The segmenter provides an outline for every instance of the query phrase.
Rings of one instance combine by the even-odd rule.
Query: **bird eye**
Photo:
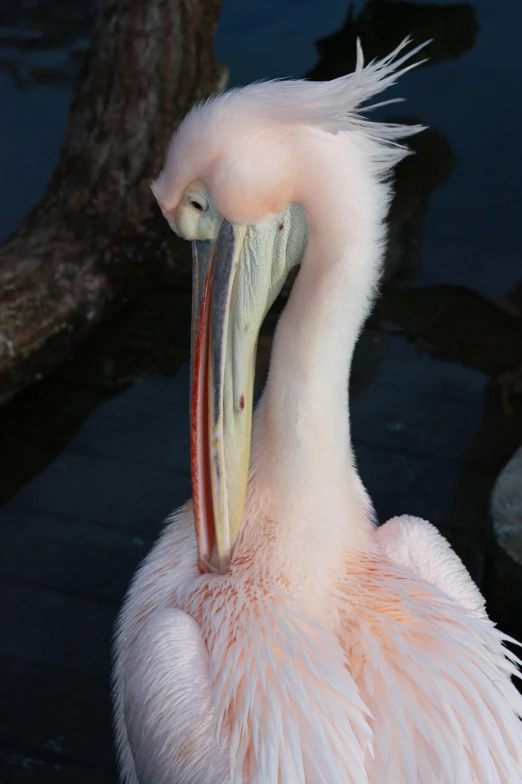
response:
[[[190,195],[189,199],[189,203],[192,207],[201,212],[206,212],[208,209],[208,203],[203,198],[194,195]]]

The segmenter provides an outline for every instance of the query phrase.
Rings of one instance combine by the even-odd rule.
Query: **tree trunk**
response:
[[[0,252],[0,400],[4,400],[51,369],[91,334],[98,323],[148,284],[168,257],[168,227],[159,219],[150,192],[150,182],[159,172],[171,134],[192,103],[221,88],[225,72],[213,61],[212,47],[220,0],[103,0],[89,53],[73,101],[58,164],[42,200]]]

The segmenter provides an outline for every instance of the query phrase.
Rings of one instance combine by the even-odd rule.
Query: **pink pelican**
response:
[[[354,346],[374,295],[382,260],[392,167],[408,153],[396,140],[422,128],[370,122],[359,113],[361,105],[410,69],[404,43],[387,57],[364,67],[360,45],[355,73],[330,82],[275,81],[233,90],[193,108],[175,133],[153,192],[173,231],[195,243],[191,407],[193,500],[175,513],[133,580],[120,617],[116,639],[115,716],[122,780],[127,784],[509,784],[522,783],[522,700],[510,678],[518,672],[518,660],[505,646],[506,639],[488,619],[482,597],[457,555],[429,522],[398,516],[377,529],[368,496],[358,475],[350,442],[348,379]],[[253,414],[253,373],[258,329],[291,269],[302,265],[274,338],[269,376],[261,401]]]

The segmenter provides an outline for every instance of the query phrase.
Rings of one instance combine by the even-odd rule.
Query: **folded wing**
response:
[[[198,625],[191,617],[176,609],[156,610],[146,622],[130,654],[127,664],[124,687],[124,716],[128,742],[139,784],[223,784],[226,778],[228,758],[214,735],[212,707],[210,697],[208,654]],[[127,779],[129,784],[134,784],[132,776]]]

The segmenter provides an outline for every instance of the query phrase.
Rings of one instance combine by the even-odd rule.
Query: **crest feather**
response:
[[[196,114],[204,113],[219,114],[223,120],[230,111],[236,124],[241,118],[250,125],[262,123],[282,126],[304,125],[335,134],[342,132],[359,131],[367,140],[377,144],[377,149],[372,150],[372,157],[381,173],[385,173],[410,152],[396,141],[424,130],[424,126],[374,122],[367,119],[361,113],[404,100],[398,97],[365,106],[367,101],[395,84],[402,75],[425,62],[427,58],[411,62],[412,58],[431,42],[427,41],[404,53],[412,38],[407,37],[389,54],[381,60],[373,60],[365,66],[361,42],[357,38],[357,58],[354,72],[327,82],[317,82],[279,79],[255,83],[246,87],[234,88],[224,94],[213,96],[192,111]]]
[[[177,205],[184,187],[204,174],[205,167],[214,168],[217,160],[236,152],[240,157],[245,150],[244,139],[250,144],[252,140],[281,138],[282,132],[309,128],[329,134],[344,134],[351,136],[365,156],[377,181],[384,182],[395,165],[411,152],[398,141],[424,130],[424,126],[370,121],[363,113],[403,100],[395,98],[372,104],[366,102],[396,83],[399,77],[421,64],[426,59],[410,62],[430,41],[425,42],[405,52],[412,39],[408,37],[388,55],[365,65],[361,43],[357,40],[357,58],[354,72],[331,81],[319,82],[280,79],[256,83],[213,96],[196,106],[187,114],[171,140],[163,171],[151,187],[165,210]]]

